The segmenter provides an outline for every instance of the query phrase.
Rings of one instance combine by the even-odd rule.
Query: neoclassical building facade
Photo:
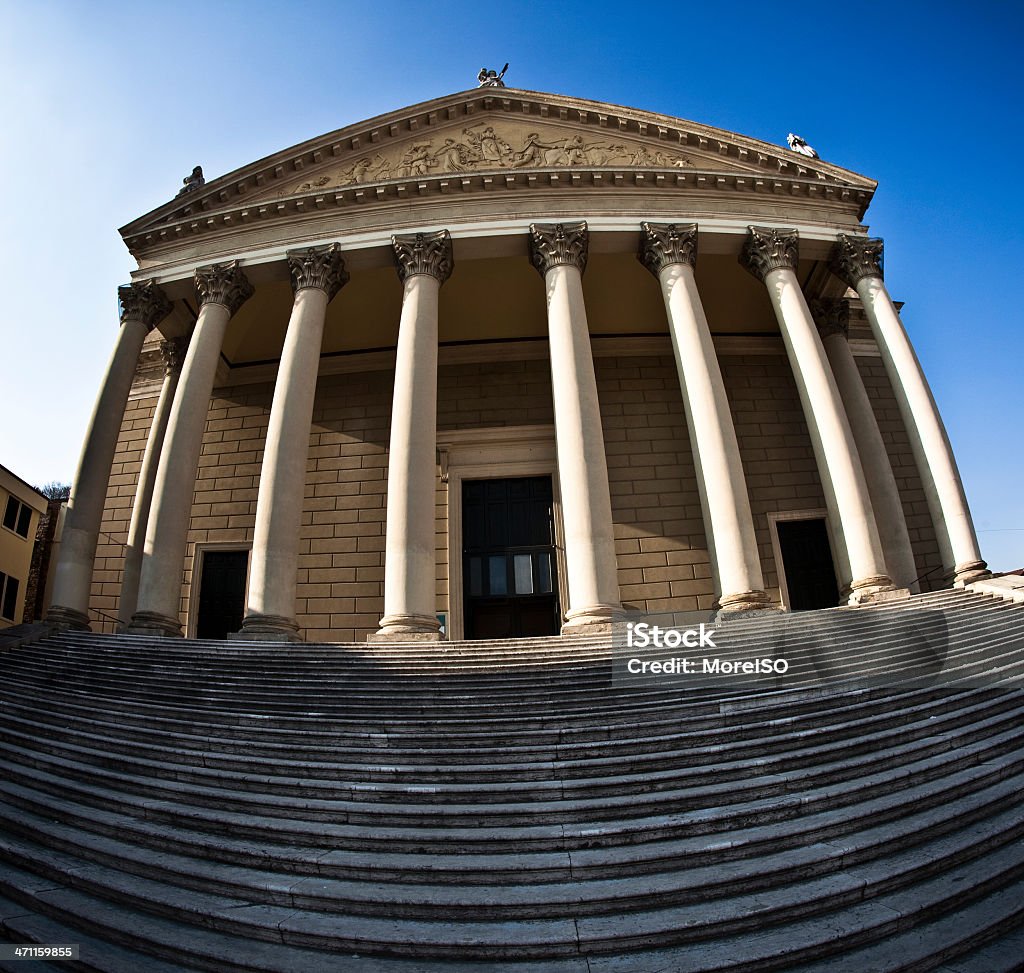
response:
[[[952,451],[929,387],[883,280],[882,245],[863,224],[874,181],[795,151],[680,119],[580,99],[509,89],[484,88],[455,94],[340,129],[195,187],[121,229],[140,268],[120,293],[121,324],[85,442],[64,531],[49,619],[141,633],[270,640],[493,638],[595,632],[636,613],[794,609],[864,604],[978,579],[986,573]]]

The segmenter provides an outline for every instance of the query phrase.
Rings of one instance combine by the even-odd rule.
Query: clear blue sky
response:
[[[511,62],[508,84],[655,110],[781,143],[790,130],[803,135],[826,159],[874,178],[881,183],[867,220],[886,241],[886,276],[940,404],[964,477],[984,552],[998,570],[1024,566],[1024,464],[1019,434],[1022,319],[1019,276],[1024,206],[1017,175],[1024,153],[1019,65],[1024,34],[1024,7],[1015,3],[873,2],[802,5],[736,2],[721,4],[229,2],[0,2],[0,90],[4,104],[0,169],[5,196],[0,245],[4,307],[0,325],[0,462],[29,481],[71,480],[89,411],[117,331],[116,290],[134,266],[115,229],[170,198],[197,162],[209,178],[352,121],[473,86],[478,68]]]

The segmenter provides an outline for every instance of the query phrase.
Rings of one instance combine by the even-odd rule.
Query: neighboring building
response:
[[[932,397],[881,277],[882,246],[862,225],[876,182],[817,158],[696,123],[591,101],[510,89],[486,88],[452,95],[346,127],[192,188],[120,231],[140,267],[121,295],[123,325],[92,423],[64,532],[50,618],[81,626],[97,611],[144,633],[342,641],[391,638],[471,638],[599,631],[627,613],[800,608],[871,601],[978,579],[986,574],[956,466]]]
[[[41,517],[46,513],[48,501],[41,493],[4,467],[0,466],[0,579],[0,628],[6,628],[22,622],[23,618],[37,532]]]

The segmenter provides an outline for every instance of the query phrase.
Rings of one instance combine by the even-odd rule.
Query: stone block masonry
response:
[[[678,378],[666,338],[665,354],[594,358],[610,481],[619,584],[624,606],[647,613],[711,609],[714,597],[710,561]],[[376,629],[383,610],[386,491],[393,371],[385,370],[320,377],[311,427],[297,581],[297,621],[306,640],[361,641]],[[767,594],[778,601],[779,585],[767,514],[823,508],[824,499],[794,381],[780,346],[779,355],[722,355],[720,360],[746,476]],[[180,605],[183,622],[190,608],[196,544],[247,545],[252,541],[261,462],[273,389],[271,383],[216,389],[210,404],[192,507]],[[438,430],[551,425],[551,373],[545,359],[440,365],[438,377]],[[113,617],[117,613],[125,543],[137,477],[157,397],[143,394],[129,402],[114,461],[93,580],[91,608]],[[921,574],[938,567],[938,553],[921,486],[885,371],[878,357],[857,356],[897,477]],[[451,570],[448,550],[447,485],[438,478],[436,496],[437,609],[447,609]],[[941,572],[936,571],[923,588],[939,587]]]

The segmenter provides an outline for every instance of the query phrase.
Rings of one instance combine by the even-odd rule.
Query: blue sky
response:
[[[478,69],[512,63],[505,81],[512,86],[591,98],[668,113],[781,144],[790,130],[803,135],[826,159],[880,181],[866,221],[886,242],[886,277],[934,390],[960,463],[984,553],[998,570],[1024,566],[1024,467],[1019,435],[1022,322],[1018,263],[1024,231],[1017,168],[1024,157],[1019,64],[1024,31],[1024,8],[1015,3],[861,3],[857,5],[522,3],[174,2],[0,2],[0,90],[4,104],[0,172],[6,196],[0,232],[0,276],[6,303],[0,322],[0,462],[31,482],[72,478],[88,415],[116,334],[116,289],[134,267],[116,228],[167,200],[198,162],[209,178],[347,123],[474,85]]]

